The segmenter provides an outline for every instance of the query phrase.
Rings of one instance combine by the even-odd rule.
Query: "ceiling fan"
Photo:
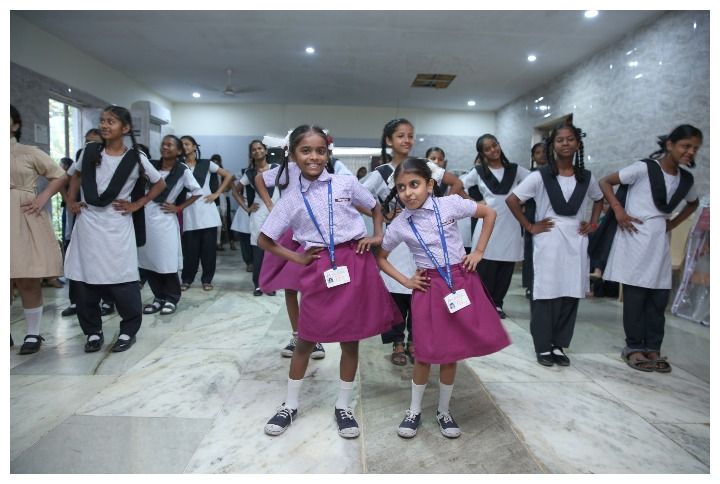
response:
[[[232,77],[233,71],[230,67],[226,69],[227,78],[227,82],[222,92],[225,95],[231,97],[237,94],[255,92],[260,91],[260,89],[255,87],[235,88],[232,83]]]

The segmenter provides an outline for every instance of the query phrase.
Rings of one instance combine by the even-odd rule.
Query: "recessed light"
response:
[[[467,103],[468,106],[472,107],[476,105],[476,102],[473,100],[469,100]]]
[[[197,92],[193,92],[192,95],[193,98],[200,98],[201,96],[201,94]]]
[[[638,65],[638,61],[632,61],[628,63],[628,66],[631,67],[637,67]]]
[[[641,73],[639,74],[638,74],[635,76],[633,77],[636,79],[642,78],[643,76],[643,74]]]
[[[69,88],[67,89],[68,93],[71,93],[73,91],[71,90],[73,89]]]
[[[423,139],[422,137],[417,140],[420,142],[424,142],[424,137]]]
[[[315,53],[315,49],[312,47],[307,47],[305,50],[306,53],[309,54],[313,54]]]
[[[543,118],[546,118],[550,117],[552,113],[548,113],[544,115]]]
[[[585,10],[584,16],[587,18],[593,18],[597,16],[599,12],[596,10],[587,10],[586,12]]]
[[[527,58],[527,59],[529,62],[533,62],[536,61],[537,57],[534,55],[529,55]]]

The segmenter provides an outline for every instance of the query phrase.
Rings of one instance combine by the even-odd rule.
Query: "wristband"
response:
[[[591,223],[590,226],[592,230],[596,230],[598,228],[598,224],[596,223]]]

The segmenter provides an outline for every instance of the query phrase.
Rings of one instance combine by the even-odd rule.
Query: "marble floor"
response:
[[[184,294],[177,313],[171,316],[145,315],[136,345],[124,353],[109,353],[109,347],[117,333],[118,314],[105,318],[106,345],[100,353],[83,353],[84,338],[75,318],[63,318],[59,312],[67,306],[67,289],[44,289],[43,349],[35,355],[17,355],[19,345],[10,349],[10,473],[436,473],[709,473],[710,459],[709,329],[668,315],[664,348],[674,368],[671,374],[643,373],[628,368],[619,357],[623,339],[620,303],[609,299],[582,300],[568,368],[544,368],[535,362],[529,330],[529,304],[516,276],[504,306],[509,317],[503,322],[514,343],[497,354],[460,363],[451,408],[464,433],[456,441],[443,438],[433,418],[438,393],[436,368],[425,393],[423,415],[427,416],[415,439],[403,441],[394,433],[409,403],[412,366],[391,366],[388,347],[375,338],[361,342],[361,356],[353,403],[362,430],[360,438],[346,441],[337,435],[332,408],[338,388],[339,344],[327,344],[325,360],[311,361],[301,395],[301,413],[285,434],[273,438],[263,434],[263,425],[283,400],[289,360],[279,355],[290,333],[282,295],[253,297],[251,280],[237,251],[219,252],[214,292],[204,292],[197,282]],[[10,309],[14,340],[21,342],[25,327],[18,299]],[[143,289],[144,302],[152,300],[149,288]]]

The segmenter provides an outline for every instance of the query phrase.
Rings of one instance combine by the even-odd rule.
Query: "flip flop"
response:
[[[402,343],[397,344],[393,344],[393,351],[391,354],[391,360],[392,364],[399,366],[403,366],[407,365],[407,357],[404,350],[401,352],[394,351],[397,347],[402,345]]]
[[[647,358],[654,364],[654,371],[660,373],[669,373],[672,371],[672,367],[665,356],[660,356],[659,352],[654,352],[658,354],[658,355],[655,359],[647,355],[652,352],[648,352],[643,355]]]
[[[162,305],[162,301],[155,300],[150,304],[148,304],[143,307],[143,314],[153,314],[161,310]]]
[[[636,370],[644,372],[651,372],[655,371],[655,365],[653,361],[649,359],[637,360],[631,360],[630,357],[633,354],[639,353],[643,354],[642,350],[633,350],[626,347],[622,351],[621,356],[623,360],[627,365]],[[649,366],[642,366],[640,365],[651,365]]]
[[[162,315],[166,315],[174,313],[176,310],[176,305],[170,301],[166,301],[163,305],[161,311],[160,309],[160,314]]]

